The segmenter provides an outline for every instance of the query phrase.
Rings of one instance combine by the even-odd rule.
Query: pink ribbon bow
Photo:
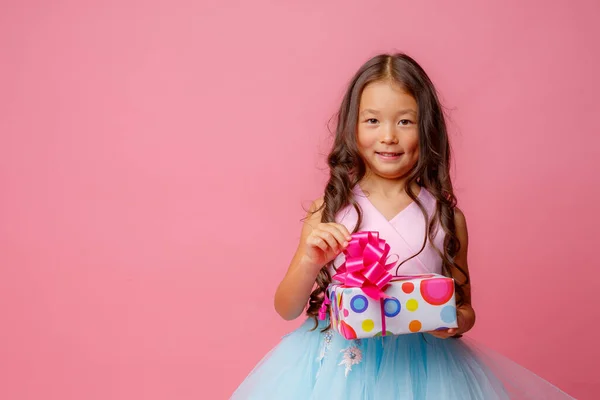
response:
[[[389,271],[396,262],[386,263],[390,249],[390,245],[384,240],[379,238],[379,232],[364,231],[353,234],[350,242],[344,253],[346,260],[337,270],[337,274],[332,277],[340,282],[347,287],[358,287],[362,289],[364,293],[375,300],[379,300],[389,297],[384,293],[384,289],[393,277]]]
[[[379,238],[379,233],[375,231],[363,231],[352,234],[352,238],[344,252],[346,260],[338,269],[333,279],[340,281],[344,287],[357,287],[362,289],[364,293],[375,300],[379,300],[389,297],[384,292],[385,286],[394,278],[388,271],[394,266],[395,262],[386,264],[390,249],[390,247],[385,240]],[[325,295],[324,300],[319,311],[319,319],[324,320],[327,306],[330,302],[329,298]]]

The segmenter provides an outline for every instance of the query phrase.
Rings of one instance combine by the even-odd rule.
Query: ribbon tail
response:
[[[318,313],[318,319],[321,320],[325,320],[327,312],[327,306],[332,303],[327,295],[327,293],[326,292],[322,303]]]
[[[386,318],[384,304],[384,299],[381,299],[380,302],[381,312],[382,336],[386,336],[386,329],[387,331],[386,322]]]

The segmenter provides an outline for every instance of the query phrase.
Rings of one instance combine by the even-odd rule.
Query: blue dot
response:
[[[351,288],[347,288],[343,290],[343,292],[344,294],[350,296],[348,295],[352,295],[353,290]]]
[[[449,305],[444,307],[441,311],[440,315],[443,322],[447,323],[451,323],[455,321],[456,321],[456,310],[454,306]]]
[[[384,300],[384,311],[386,316],[389,317],[394,317],[399,314],[401,310],[401,306],[399,301],[395,298],[388,298]]]
[[[368,307],[368,302],[365,296],[361,295],[357,295],[352,298],[350,302],[350,306],[353,311],[357,313],[361,313],[365,311]]]

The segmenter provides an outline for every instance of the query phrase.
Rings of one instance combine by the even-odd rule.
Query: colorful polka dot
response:
[[[420,331],[422,326],[421,322],[417,320],[414,320],[409,323],[409,330],[414,333]]]
[[[370,332],[374,327],[374,321],[370,319],[367,319],[362,322],[362,329],[366,332]]]
[[[416,311],[418,308],[418,301],[415,299],[411,299],[406,302],[406,309],[412,312]]]
[[[403,292],[409,294],[413,292],[414,290],[414,284],[411,282],[406,282],[402,284],[402,288]]]
[[[343,313],[344,317],[348,317],[349,315],[349,311],[347,309],[343,309]]]
[[[442,305],[448,302],[452,297],[454,293],[454,289],[453,280],[449,278],[436,278],[432,279],[423,280],[420,285],[420,291],[423,298],[426,302],[432,305]]]
[[[368,306],[368,302],[367,298],[363,295],[357,295],[353,297],[352,298],[350,302],[350,307],[353,311],[357,313],[361,313],[367,310]]]
[[[340,334],[345,338],[350,340],[352,339],[356,339],[357,337],[356,333],[352,327],[343,321],[340,321],[339,330]]]
[[[395,298],[388,298],[384,300],[384,312],[387,317],[394,317],[399,314],[401,310],[401,306],[399,301]]]
[[[339,319],[339,309],[337,304],[335,300],[336,296],[335,292],[333,292],[332,291],[330,300],[332,304],[331,305],[331,309],[333,310],[333,314],[336,321],[337,320]]]
[[[449,305],[444,307],[441,311],[440,316],[443,322],[447,323],[451,323],[456,321],[456,310],[454,306]]]

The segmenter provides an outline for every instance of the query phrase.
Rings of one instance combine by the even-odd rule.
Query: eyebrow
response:
[[[417,114],[415,110],[413,109],[401,109],[403,110],[399,110],[397,114],[399,115],[408,114],[412,114],[416,115]],[[379,113],[377,110],[370,109],[366,109],[359,113],[362,115],[368,113],[375,114],[375,115]]]

